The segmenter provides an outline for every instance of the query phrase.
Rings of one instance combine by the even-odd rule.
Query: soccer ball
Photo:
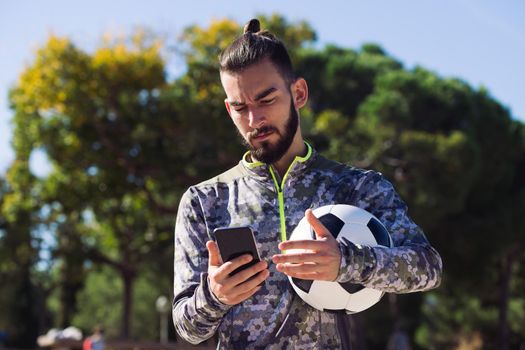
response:
[[[375,246],[380,245],[392,248],[393,243],[387,230],[378,219],[368,212],[357,207],[349,205],[338,204],[325,206],[313,210],[313,214],[318,218],[337,240],[341,244],[348,245],[349,241],[358,246]],[[315,280],[305,280],[292,277],[288,277],[296,293],[307,303],[318,310],[335,312],[340,311],[345,311],[350,314],[360,312],[376,304],[385,293],[371,288],[367,288],[360,284],[352,283],[343,283]],[[304,217],[290,236],[290,240],[316,239],[315,233]],[[303,251],[298,249],[286,250],[286,253],[290,253]]]

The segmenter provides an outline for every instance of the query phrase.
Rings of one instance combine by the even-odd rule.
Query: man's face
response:
[[[254,158],[265,163],[271,164],[279,160],[287,151],[292,143],[297,131],[299,123],[299,117],[294,105],[290,87],[281,76],[273,64],[266,59],[259,63],[249,67],[242,72],[233,74],[225,72],[221,73],[221,80],[227,96],[225,103],[228,111],[239,132]]]

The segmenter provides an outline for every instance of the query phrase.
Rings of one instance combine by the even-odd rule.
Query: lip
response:
[[[273,131],[269,131],[271,132],[268,132],[253,138],[253,140],[255,140],[259,141],[263,140],[267,138],[273,134]]]

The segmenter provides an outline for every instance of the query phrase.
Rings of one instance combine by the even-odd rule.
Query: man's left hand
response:
[[[299,252],[291,252],[284,254],[277,254],[271,258],[276,265],[277,270],[284,273],[289,276],[309,280],[320,280],[335,281],[338,275],[339,271],[341,256],[338,242],[323,224],[316,217],[309,208],[304,214],[308,222],[312,227],[316,235],[317,240],[298,240],[282,242],[278,245],[280,250],[300,249],[305,251]]]

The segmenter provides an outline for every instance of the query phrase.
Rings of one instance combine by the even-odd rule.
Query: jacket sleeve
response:
[[[340,244],[341,257],[341,264],[337,281],[361,283],[367,287],[395,293],[406,293],[426,290],[438,287],[441,281],[442,269],[441,258],[437,251],[430,245],[423,232],[409,217],[407,213],[407,207],[395,191],[391,183],[378,173],[370,171],[357,184],[356,189],[357,193],[355,205],[370,212],[380,220],[390,233],[393,243],[393,248],[379,246],[373,247],[361,246],[350,243],[346,244]]]
[[[209,238],[199,199],[190,188],[183,196],[179,205],[175,229],[174,274],[174,297],[172,313],[175,328],[181,337],[192,344],[197,344],[213,336],[225,313],[229,310],[230,306],[222,303],[215,297],[209,288],[207,275],[208,261],[208,254],[205,244]]]

